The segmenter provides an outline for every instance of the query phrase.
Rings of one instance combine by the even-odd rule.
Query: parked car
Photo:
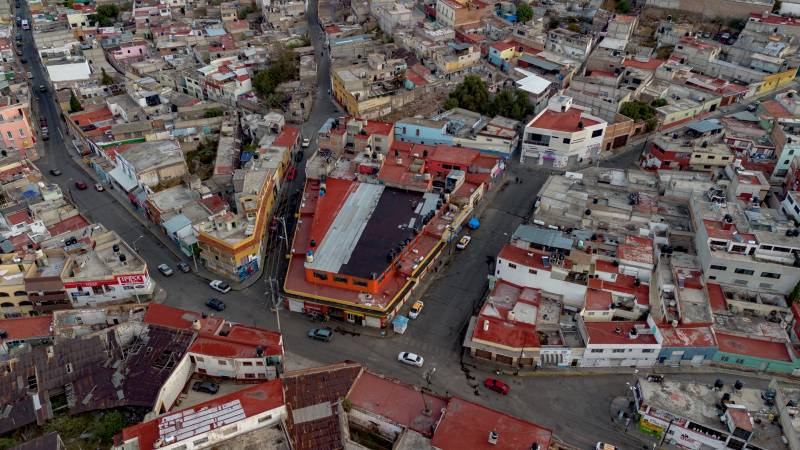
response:
[[[410,309],[408,314],[409,318],[414,319],[418,317],[424,307],[424,302],[420,300],[419,300],[414,303]]]
[[[54,168],[55,169],[50,169],[50,174],[54,176],[59,176],[63,173],[58,169]]]
[[[219,389],[219,385],[217,383],[209,382],[204,382],[198,381],[193,384],[192,388],[194,391],[207,393],[210,394],[214,394],[218,393]]]
[[[308,335],[309,338],[325,342],[329,342],[332,339],[333,333],[331,329],[326,327],[327,328],[314,328],[309,330]]]
[[[39,89],[40,92],[47,92],[48,89],[47,88],[44,84],[40,84],[38,89]]]
[[[17,49],[16,51],[16,55],[20,57],[24,54],[23,53],[21,49]]]
[[[295,179],[296,178],[297,170],[295,167],[290,167],[288,171],[287,178],[288,181],[291,181]]]
[[[166,264],[161,264],[156,268],[165,276],[172,276],[174,273],[173,269],[171,268]]]
[[[33,72],[28,71],[27,74],[28,79],[33,79],[34,77],[35,76],[31,73]]]
[[[184,273],[188,273],[191,272],[191,268],[189,264],[185,262],[179,262],[177,265],[177,267],[180,271]]]
[[[85,190],[89,187],[88,186],[84,181],[76,181],[75,183],[75,187],[80,190]]]
[[[467,235],[464,235],[459,241],[455,247],[459,250],[463,250],[467,247],[471,240],[471,236]]]
[[[413,353],[407,352],[400,352],[397,359],[401,362],[405,364],[412,365],[418,367],[423,367],[424,359],[420,356]]]
[[[646,377],[647,381],[656,383],[660,383],[664,381],[664,376],[662,375],[655,374],[651,374]]]
[[[49,133],[47,130],[43,130],[41,133],[41,139],[45,141],[48,141],[49,139]]]
[[[103,185],[99,183],[96,183],[94,186],[97,192],[103,192],[105,190]]]
[[[231,289],[230,285],[225,282],[221,280],[212,280],[209,284],[210,287],[215,290],[219,292],[224,294],[229,292]]]
[[[224,302],[216,298],[211,298],[206,301],[206,306],[217,311],[222,311],[224,310],[226,306]]]
[[[508,395],[510,388],[507,384],[497,379],[491,378],[487,378],[484,382],[484,386],[488,389],[499,393],[503,395]]]
[[[301,146],[303,148],[307,148],[310,146],[310,142],[311,142],[309,138],[303,138]]]
[[[295,157],[294,158],[296,163],[302,162],[304,155],[302,151],[298,151],[295,155]]]

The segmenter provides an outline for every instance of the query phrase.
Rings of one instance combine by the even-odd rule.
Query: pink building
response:
[[[30,117],[29,105],[28,101],[20,101],[12,96],[0,97],[0,135],[2,135],[2,149],[10,154],[12,151],[16,151],[23,158],[34,160],[38,158],[35,146],[36,139]]]

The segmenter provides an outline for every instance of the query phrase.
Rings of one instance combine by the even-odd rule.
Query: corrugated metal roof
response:
[[[512,240],[518,239],[524,241],[551,248],[555,248],[567,250],[571,249],[573,245],[573,240],[560,231],[526,225],[520,225],[515,231],[512,236]]]

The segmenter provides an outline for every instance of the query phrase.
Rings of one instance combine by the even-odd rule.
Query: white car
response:
[[[459,241],[455,247],[459,250],[463,250],[467,247],[471,240],[471,236],[467,235],[464,235]]]
[[[406,364],[411,365],[418,367],[423,367],[424,359],[420,356],[413,353],[407,352],[401,352],[398,356],[398,361]]]
[[[173,270],[166,264],[160,264],[157,268],[163,275],[168,277],[173,275]]]
[[[596,443],[595,449],[598,450],[620,450],[615,446],[611,444],[605,443],[601,441]]]
[[[209,284],[210,287],[215,290],[219,292],[224,294],[229,292],[231,290],[231,286],[225,282],[221,280],[212,280]]]
[[[302,140],[301,147],[303,148],[307,148],[309,147],[311,142],[309,138],[305,138]]]

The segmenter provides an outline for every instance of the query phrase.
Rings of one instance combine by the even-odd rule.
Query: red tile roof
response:
[[[511,450],[530,449],[534,443],[538,444],[540,449],[549,449],[552,437],[552,431],[543,427],[460,398],[450,398],[444,416],[437,428],[431,443],[436,448],[444,450],[458,450],[465,449],[478,450],[483,449],[490,450]],[[491,431],[497,432],[499,436],[497,443],[493,444],[488,443],[488,436]]]
[[[766,115],[771,118],[782,118],[791,119],[795,116],[777,101],[772,99],[762,102],[760,106],[767,113]]]
[[[680,326],[674,327],[670,325],[659,326],[659,330],[663,338],[662,347],[691,347],[696,348],[701,347],[708,348],[717,346],[716,338],[711,327],[705,326],[696,327],[686,326]]]
[[[156,448],[155,445],[159,438],[168,436],[170,430],[174,430],[169,421],[182,413],[189,414],[224,405],[228,403],[237,401],[240,405],[243,416],[242,420],[249,417],[281,407],[284,403],[283,390],[281,380],[275,379],[234,393],[215,398],[206,402],[136,425],[125,428],[122,432],[122,440],[126,441],[138,438],[138,450],[150,450]],[[210,431],[219,428],[222,424],[213,423],[208,426]],[[203,432],[198,432],[183,439],[191,439]],[[159,432],[163,426],[163,435]],[[182,424],[185,428],[189,424]],[[228,421],[225,425],[232,423]]]
[[[47,229],[51,236],[57,236],[61,234],[74,231],[90,225],[89,221],[85,219],[82,215],[78,214],[49,226]]]
[[[614,265],[613,262],[604,260],[597,260],[595,263],[595,272],[599,272],[610,273],[614,274],[619,273],[619,269],[618,265]]]
[[[192,325],[195,320],[200,321],[201,326],[199,332],[207,334],[216,334],[222,326],[224,322],[223,317],[211,316],[205,318],[199,313],[156,303],[150,303],[144,318],[145,323],[180,329],[192,329]]]
[[[240,336],[236,338],[229,336],[208,335],[204,334],[197,338],[191,345],[188,350],[190,352],[203,355],[224,358],[257,358],[256,350],[260,346],[264,351],[263,355],[267,356],[282,355],[282,349],[280,345],[281,339],[280,334],[271,332],[264,330],[258,330],[250,329],[259,332],[260,336]],[[240,326],[236,325],[234,329]]]
[[[760,13],[754,13],[749,14],[751,18],[758,22],[762,22],[771,24],[775,24],[796,26],[800,26],[800,21],[792,17],[786,17],[779,15],[773,14],[769,14],[766,18]]]
[[[644,70],[655,71],[659,66],[665,62],[664,60],[652,58],[647,61],[641,61],[634,59],[627,59],[623,60],[623,66],[628,67],[635,68]]]
[[[587,345],[603,345],[605,344],[618,345],[628,344],[633,345],[656,345],[657,343],[654,334],[642,333],[640,329],[650,329],[646,322],[624,321],[614,321],[610,322],[586,322],[585,326],[588,337]],[[629,337],[629,331],[636,326],[638,332],[634,338]]]
[[[109,109],[105,106],[99,109],[74,113],[69,116],[71,120],[80,126],[84,126],[95,123],[111,120],[113,115]]]
[[[6,215],[7,220],[11,225],[15,225],[23,223],[30,223],[31,221],[28,211],[23,209],[18,211],[13,212]]]
[[[538,117],[533,120],[528,126],[530,127],[558,131],[574,133],[580,130],[577,123],[582,122],[584,127],[588,127],[599,124],[600,122],[590,119],[582,117],[583,110],[572,107],[564,112],[555,111],[547,109]]]
[[[585,301],[585,309],[591,311],[606,311],[610,309],[610,306],[613,302],[611,292],[592,288],[586,290]]]
[[[52,328],[53,320],[53,316],[38,316],[36,317],[29,317],[0,320],[0,329],[5,330],[8,336],[1,341],[9,341],[22,340],[31,338],[52,336],[53,332]]]
[[[274,147],[280,147],[291,148],[297,144],[300,134],[300,130],[295,127],[287,125],[275,139],[271,146]]]
[[[199,201],[211,214],[215,214],[224,211],[227,207],[227,203],[218,196],[217,195],[213,195],[199,200]]]
[[[363,126],[363,130],[367,135],[371,135],[378,134],[376,135],[386,136],[393,135],[394,125],[393,123],[385,122],[374,120],[370,120]]]
[[[638,236],[627,236],[623,244],[618,244],[618,254],[620,261],[624,260],[652,266],[654,262],[653,247],[653,242],[650,238]]]
[[[588,283],[589,288],[602,290],[614,293],[627,295],[635,297],[636,303],[644,306],[649,305],[649,288],[647,284],[641,283],[636,287],[636,277],[622,274],[617,274],[614,281],[608,281],[597,278],[590,279]]]
[[[470,148],[458,147],[441,144],[434,147],[433,151],[429,153],[428,160],[433,161],[457,165],[468,167],[481,153],[478,151]]]
[[[415,72],[413,71],[407,71],[406,74],[406,78],[416,86],[423,86],[428,84],[428,82],[421,76]]]
[[[525,266],[541,270],[549,271],[551,267],[546,267],[542,259],[544,257],[550,256],[547,254],[535,251],[531,251],[519,248],[510,244],[506,244],[501,250],[497,257]],[[572,265],[572,261],[566,259],[563,264],[565,268],[570,268]]]
[[[716,313],[723,312],[727,312],[727,303],[725,299],[724,294],[720,285],[712,283],[708,283],[707,285],[709,301],[712,311]]]
[[[475,327],[472,338],[475,340],[491,343],[514,349],[535,348],[540,347],[540,342],[535,324],[513,322],[500,318],[481,314],[477,318]]]
[[[386,418],[393,422],[418,432],[428,437],[432,436],[432,428],[439,420],[446,403],[445,398],[426,392],[421,391],[419,387],[407,384],[400,381],[380,376],[363,370],[354,383],[347,396],[354,407]]]
[[[490,45],[490,47],[497,50],[501,52],[515,47],[515,44],[510,42],[495,42]]]
[[[733,354],[746,355],[758,358],[789,362],[793,360],[785,343],[755,339],[717,332],[716,335],[719,345],[719,351]]]

